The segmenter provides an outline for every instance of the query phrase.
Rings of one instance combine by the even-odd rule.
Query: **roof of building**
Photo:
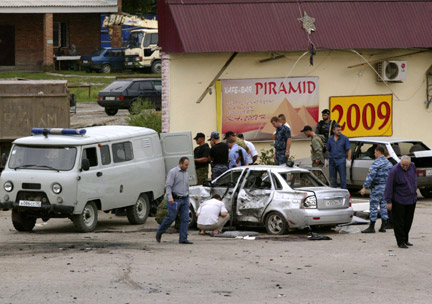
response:
[[[118,12],[117,0],[0,0],[0,13],[87,13],[110,12]]]
[[[383,49],[406,48],[430,48],[432,44],[432,31],[428,30],[432,25],[432,0],[385,0],[381,1],[361,0],[263,0],[158,0],[159,26],[159,41],[163,51],[169,53],[232,52],[289,51],[308,50],[311,41],[317,49]],[[303,28],[300,19],[306,15],[313,17],[316,30],[309,35]]]

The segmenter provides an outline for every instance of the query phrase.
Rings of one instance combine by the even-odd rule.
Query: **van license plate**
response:
[[[426,170],[426,176],[432,176],[432,170]]]
[[[41,201],[32,201],[24,200],[20,200],[19,202],[19,206],[28,207],[41,207]]]

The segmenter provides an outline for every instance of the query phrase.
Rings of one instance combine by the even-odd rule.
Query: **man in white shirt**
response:
[[[197,226],[200,230],[200,234],[204,235],[206,231],[212,231],[212,234],[219,234],[224,226],[228,221],[230,217],[226,208],[224,204],[221,200],[220,195],[216,194],[211,199],[203,202],[198,209],[196,214],[197,218]]]
[[[238,133],[237,136],[239,138],[243,140],[249,149],[248,158],[248,164],[250,165],[254,164],[258,157],[258,153],[253,143],[244,139],[244,135],[242,133]]]

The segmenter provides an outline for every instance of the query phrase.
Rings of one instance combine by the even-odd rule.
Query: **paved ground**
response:
[[[178,245],[178,234],[164,234],[161,244],[156,243],[154,237],[157,226],[153,218],[149,218],[146,224],[139,226],[128,225],[126,218],[100,213],[99,225],[94,233],[83,234],[75,233],[72,222],[65,219],[53,219],[45,223],[39,221],[33,233],[18,233],[13,229],[9,212],[0,212],[0,303],[233,303],[430,303],[432,296],[430,285],[432,273],[431,263],[432,231],[430,220],[432,213],[432,200],[419,199],[411,236],[414,247],[407,249],[397,249],[392,231],[368,235],[356,234],[338,234],[334,232],[321,232],[331,237],[331,241],[308,241],[305,232],[299,232],[279,237],[272,237],[260,231],[259,239],[251,241],[200,236],[196,230],[191,230],[189,238],[194,245]]]

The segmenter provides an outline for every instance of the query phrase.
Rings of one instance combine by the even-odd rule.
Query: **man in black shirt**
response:
[[[324,136],[325,138],[325,143],[327,142],[329,137],[333,134],[333,130],[332,130],[335,124],[335,121],[330,120],[330,112],[328,109],[324,109],[321,113],[322,113],[322,120],[320,120],[316,128],[316,134],[320,134]]]
[[[210,150],[210,159],[212,162],[212,174],[211,179],[213,180],[219,176],[223,173],[228,170],[228,159],[229,149],[227,144],[223,142],[220,142],[219,132],[212,132],[209,140],[212,147]]]
[[[194,139],[198,146],[194,150],[194,156],[195,166],[197,177],[197,185],[202,185],[204,181],[208,180],[208,169],[210,149],[209,145],[205,141],[205,135],[202,133],[198,133]]]

